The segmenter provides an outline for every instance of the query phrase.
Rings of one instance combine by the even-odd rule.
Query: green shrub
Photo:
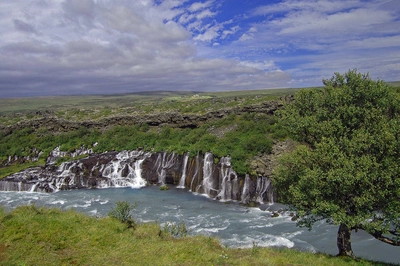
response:
[[[178,223],[180,224],[167,222],[163,227],[162,232],[170,235],[176,238],[186,237],[188,233],[187,227],[186,226],[184,222]]]
[[[135,228],[136,223],[132,217],[131,213],[137,206],[137,204],[133,204],[133,205],[126,201],[118,201],[116,202],[116,206],[114,209],[112,206],[111,210],[108,215],[112,218],[116,219],[125,224],[130,228]]]
[[[162,185],[160,188],[160,190],[164,191],[169,190],[169,187],[166,185]]]

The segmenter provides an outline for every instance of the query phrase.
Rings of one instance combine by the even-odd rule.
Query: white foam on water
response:
[[[284,237],[272,237],[274,238],[264,241],[260,242],[259,245],[263,247],[272,247],[270,246],[278,247],[282,247],[293,248],[294,246],[294,242]]]
[[[276,236],[268,234],[262,234],[259,236],[252,236],[254,237],[248,236],[244,237],[239,235],[234,235],[229,239],[221,239],[222,244],[225,244],[225,242],[230,246],[237,248],[251,248],[255,246],[262,247],[281,247],[294,248],[294,242],[286,238],[280,236]]]
[[[65,201],[63,200],[57,200],[49,202],[51,204],[55,204],[53,205],[59,204],[64,205],[65,203]]]
[[[227,226],[223,227],[221,227],[217,228],[219,227],[211,228],[203,228],[199,230],[198,230],[201,234],[201,232],[205,232],[218,233],[220,231],[226,230],[229,227]]]
[[[304,232],[302,231],[299,230],[299,231],[288,233],[283,233],[282,236],[286,238],[291,239],[297,236],[298,235],[302,234]]]
[[[170,206],[165,206],[167,209],[176,210],[180,209],[181,207],[177,205],[168,205]]]
[[[83,208],[85,209],[91,206],[90,202],[89,204],[76,204],[68,205],[67,208]]]
[[[209,199],[216,200],[212,198],[209,196],[209,195],[201,193],[189,191],[190,192],[194,195],[203,197]]]
[[[262,225],[257,225],[249,226],[248,228],[252,229],[259,228],[263,228],[272,227],[273,225],[274,224],[266,223]]]

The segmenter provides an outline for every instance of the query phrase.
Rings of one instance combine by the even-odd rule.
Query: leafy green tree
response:
[[[343,75],[336,73],[331,79],[323,80],[324,88],[318,89],[302,90],[295,95],[295,101],[280,112],[282,126],[288,130],[292,138],[301,143],[294,152],[283,157],[275,173],[274,184],[280,192],[281,200],[294,208],[299,216],[298,225],[311,228],[315,222],[326,219],[330,223],[339,225],[337,240],[339,255],[354,256],[351,246],[351,231],[364,230],[379,240],[392,245],[400,246],[400,103],[398,97],[392,94],[385,82],[371,80],[368,74],[361,74],[353,69]]]

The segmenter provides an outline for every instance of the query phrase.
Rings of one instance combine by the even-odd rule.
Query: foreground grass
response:
[[[356,261],[346,258],[342,258],[319,254],[303,253],[287,249],[275,249],[254,247],[250,249],[232,249],[222,247],[217,239],[203,236],[193,236],[181,238],[175,238],[163,231],[157,223],[138,224],[136,229],[130,229],[125,225],[118,221],[108,217],[100,218],[91,217],[73,210],[63,211],[56,209],[41,208],[34,206],[22,206],[10,212],[0,209],[0,265],[376,265],[376,263],[363,260]]]

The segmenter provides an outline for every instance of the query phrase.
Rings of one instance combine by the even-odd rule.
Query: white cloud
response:
[[[353,0],[349,1],[339,0],[315,0],[311,1],[299,0],[286,0],[279,3],[267,5],[253,10],[253,18],[260,18],[264,20],[253,23],[251,29],[237,37],[239,41],[230,45],[229,52],[239,49],[243,51],[247,48],[247,58],[254,61],[261,56],[268,56],[278,65],[284,65],[286,70],[303,86],[316,84],[324,77],[329,77],[335,72],[343,72],[353,68],[374,72],[378,77],[399,80],[391,73],[400,72],[400,56],[395,51],[400,51],[400,6],[397,1],[389,1],[373,0],[369,1]],[[391,72],[387,67],[381,68],[382,63],[392,66]]]
[[[199,46],[195,46],[195,41],[216,44],[221,36],[225,37],[233,34],[238,29],[233,26],[226,27],[230,22],[217,23],[209,20],[217,13],[213,7],[214,1],[198,2],[187,7],[184,0],[145,1],[109,0],[96,1],[92,0],[34,0],[28,3],[16,0],[2,5],[0,12],[0,33],[3,37],[0,41],[0,97],[8,96],[44,94],[111,93],[150,90],[211,90],[248,89],[251,83],[251,89],[286,86],[291,77],[273,68],[268,72],[254,66],[243,64],[237,60],[199,57]]]
[[[0,14],[0,95],[11,95],[20,91],[26,94],[35,88],[43,93],[80,93],[84,91],[93,93],[126,92],[137,90],[216,90],[294,86],[293,79],[300,85],[321,85],[321,78],[328,78],[336,71],[342,72],[355,68],[384,79],[397,79],[400,72],[400,7],[397,0],[328,0],[283,0],[276,4],[270,4],[229,17],[225,16],[222,6],[228,6],[218,1],[168,0],[143,0],[139,1],[119,0],[15,0],[2,3]]]
[[[219,37],[220,35],[220,31],[221,31],[223,27],[221,24],[216,24],[218,25],[207,25],[205,30],[203,33],[199,34],[193,38],[193,40],[198,41],[206,42],[210,42]]]
[[[208,8],[212,6],[214,2],[213,0],[208,0],[210,1],[202,2],[196,2],[191,5],[188,9],[191,12],[197,12],[202,10],[206,8]]]
[[[367,38],[360,40],[352,40],[348,42],[345,44],[347,48],[358,49],[375,49],[391,47],[399,47],[400,41],[400,34],[395,36],[375,37]]]
[[[240,28],[239,26],[235,26],[233,27],[232,27],[228,30],[224,30],[222,33],[222,34],[221,38],[224,39],[228,36],[231,35],[235,34]]]
[[[215,16],[218,13],[214,12],[210,11],[212,10],[207,9],[205,10],[204,10],[194,16],[199,20],[203,20],[202,19]]]
[[[294,12],[302,10],[314,10],[318,12],[327,13],[333,13],[358,7],[362,6],[362,1],[358,0],[306,0],[285,0],[276,4],[261,6],[255,9],[253,13],[255,15],[267,15],[271,14],[280,13]]]
[[[239,63],[243,66],[244,66],[253,68],[263,70],[263,71],[278,70],[278,68],[273,61],[264,61],[260,62],[248,61],[243,61]]]

